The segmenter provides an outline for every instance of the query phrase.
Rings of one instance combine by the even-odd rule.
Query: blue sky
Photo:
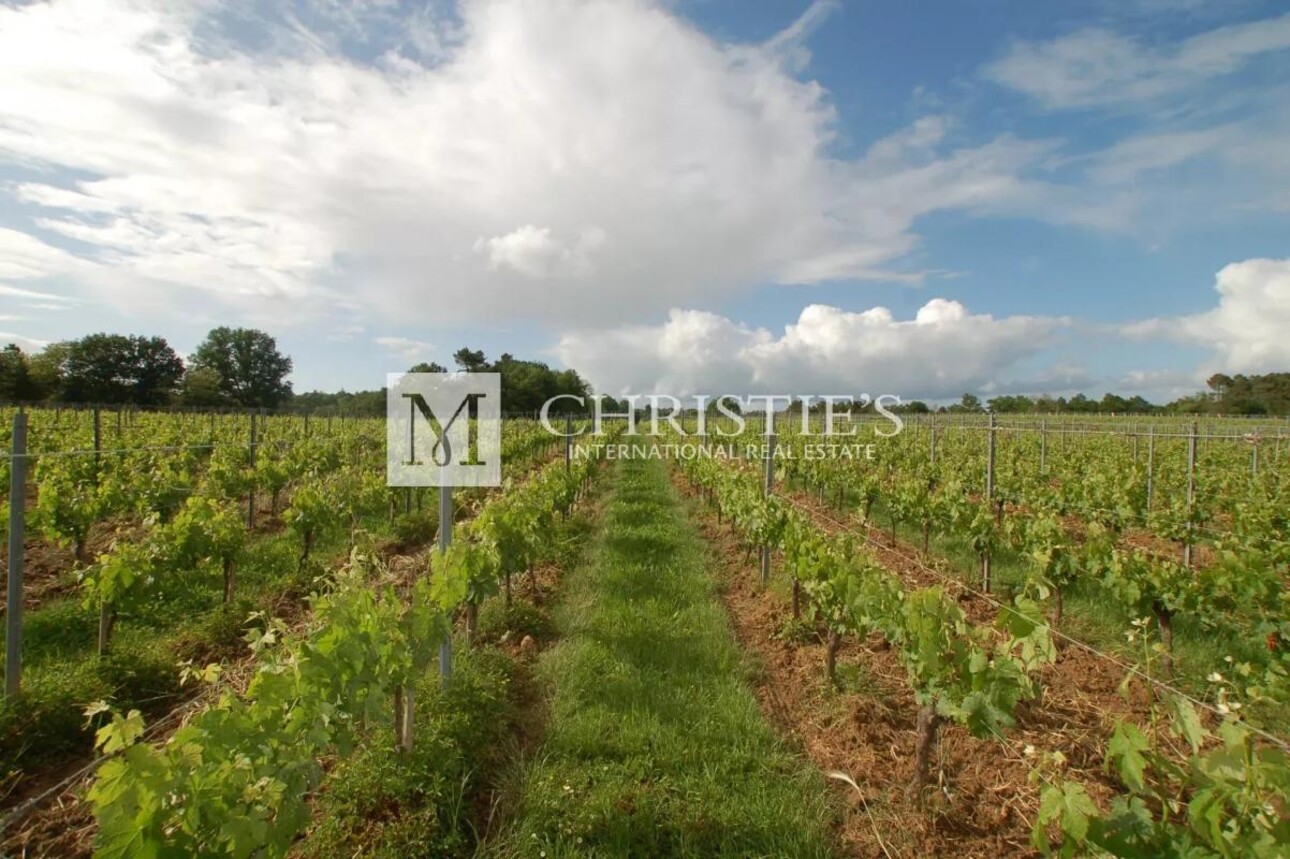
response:
[[[1290,370],[1290,51],[1290,17],[1283,3],[1141,0],[1044,3],[763,2],[608,0],[260,3],[56,0],[0,7],[0,337],[27,348],[100,330],[163,335],[185,353],[215,324],[249,324],[271,331],[296,362],[296,389],[369,388],[413,360],[447,360],[461,344],[574,366],[611,393],[836,391],[942,398],[960,393],[1126,391],[1163,400],[1200,387],[1208,373]]]

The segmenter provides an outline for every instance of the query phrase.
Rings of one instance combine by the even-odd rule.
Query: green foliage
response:
[[[211,367],[198,366],[188,369],[184,374],[180,398],[183,406],[196,408],[224,406],[228,404],[224,391],[224,381],[218,371]]]
[[[291,396],[291,385],[285,381],[292,368],[292,360],[278,352],[274,338],[260,330],[222,327],[211,330],[189,360],[190,371],[201,369],[213,371],[220,379],[220,393],[228,402],[245,407],[274,407]]]
[[[306,857],[361,855],[394,859],[411,855],[468,856],[473,852],[472,804],[484,785],[486,766],[512,730],[514,714],[509,694],[514,668],[508,657],[496,650],[475,648],[464,652],[454,667],[453,683],[445,691],[432,679],[417,686],[416,736],[420,739],[410,753],[397,750],[385,734],[371,737],[322,784],[315,802],[315,825],[297,849]]]
[[[90,455],[53,457],[38,460],[35,478],[39,488],[34,513],[34,526],[49,539],[75,548],[78,561],[87,562],[84,552],[91,525],[129,507],[127,476],[117,474],[101,474]]]
[[[477,638],[483,642],[496,643],[506,636],[513,642],[519,642],[526,636],[530,636],[536,641],[547,641],[555,635],[555,628],[551,617],[541,608],[526,600],[514,599],[508,607],[502,600],[492,600],[485,603],[480,610],[477,625]]]
[[[0,350],[0,401],[26,401],[37,399],[39,394],[38,388],[31,376],[28,358],[16,344],[10,343]]]
[[[98,733],[98,748],[109,755],[88,794],[99,825],[97,856],[228,854],[282,856],[309,819],[307,798],[322,780],[321,756],[351,748],[363,727],[387,712],[394,689],[413,689],[431,666],[439,645],[450,632],[450,616],[462,602],[496,585],[497,564],[488,544],[466,530],[446,555],[435,554],[431,574],[397,587],[380,561],[357,550],[326,591],[311,596],[312,622],[301,634],[291,634],[279,621],[255,622],[246,636],[259,668],[243,694],[224,687],[216,704],[193,717],[160,747],[138,742],[139,714],[116,714]],[[308,547],[310,536],[340,520],[344,500],[323,481],[298,488],[286,519]],[[547,509],[571,497],[592,465],[585,461],[572,471],[554,463],[514,493],[535,509]],[[173,544],[194,555],[216,544],[214,538],[192,536],[192,524],[184,524]],[[218,670],[187,672],[222,685]],[[209,509],[205,498],[191,512]]]
[[[67,344],[66,353],[61,365],[59,399],[71,402],[106,403],[128,403],[138,405],[159,405],[169,403],[174,396],[184,372],[183,362],[163,338],[98,334],[92,334]]]
[[[748,540],[782,548],[785,568],[800,583],[814,609],[834,634],[881,635],[899,651],[918,704],[932,709],[938,717],[961,723],[977,736],[992,736],[1011,725],[1017,703],[1038,693],[1031,673],[1057,655],[1037,603],[1021,599],[1000,618],[1001,629],[974,626],[940,587],[906,591],[899,580],[858,549],[850,536],[826,535],[780,498],[765,499],[751,470],[730,468],[714,460],[694,459],[680,462],[692,479],[712,490],[719,505]],[[978,551],[991,551],[1001,535],[992,513],[966,500],[946,503],[951,515],[973,531],[973,547]],[[933,505],[926,483],[904,485],[902,507],[911,516],[931,515],[916,511]],[[765,524],[775,516],[773,529]]]
[[[320,536],[341,526],[344,521],[341,511],[341,500],[331,485],[321,480],[300,486],[293,495],[291,505],[282,517],[288,528],[300,540],[302,551],[300,560],[302,565],[308,559],[313,548]]]
[[[1290,850],[1290,822],[1283,812],[1290,800],[1290,772],[1284,751],[1259,741],[1242,722],[1225,720],[1213,735],[1207,732],[1189,702],[1176,698],[1170,733],[1192,750],[1191,758],[1179,764],[1176,754],[1130,723],[1120,722],[1108,743],[1106,761],[1127,792],[1113,800],[1108,812],[1097,807],[1079,785],[1064,781],[1045,786],[1033,835],[1034,844],[1047,855],[1053,851],[1049,832],[1059,833],[1057,850],[1063,856],[1082,854],[1092,848],[1117,857],[1177,856],[1182,857],[1282,857]]]
[[[413,547],[425,545],[433,541],[437,533],[438,523],[435,515],[427,511],[414,511],[410,513],[401,513],[396,516],[393,523],[393,531],[398,544],[403,547]]]

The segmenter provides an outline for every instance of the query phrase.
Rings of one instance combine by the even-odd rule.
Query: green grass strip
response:
[[[557,620],[562,642],[542,655],[538,673],[551,690],[551,709],[544,743],[522,773],[517,815],[491,851],[500,856],[566,857],[812,857],[833,855],[827,794],[822,776],[782,745],[766,722],[748,685],[749,672],[706,568],[709,550],[686,517],[661,462],[619,461],[602,530],[583,565],[570,574]]]

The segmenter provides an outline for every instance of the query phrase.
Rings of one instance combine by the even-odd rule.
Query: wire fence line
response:
[[[21,454],[6,453],[0,454],[0,461],[22,459],[30,461],[45,458],[84,456],[103,456],[150,452],[212,451],[219,449],[244,449],[274,447],[285,449],[307,440],[296,438],[259,440],[252,442],[210,442],[203,444],[96,449],[92,448],[77,448],[55,451],[31,451]]]

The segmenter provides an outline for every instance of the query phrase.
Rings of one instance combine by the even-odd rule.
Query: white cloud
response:
[[[17,298],[38,299],[44,303],[28,304],[24,306],[46,309],[62,309],[67,304],[57,304],[53,302],[70,302],[66,297],[55,294],[9,286],[0,284],[0,296],[8,296]],[[0,260],[0,266],[4,261]]]
[[[477,239],[473,247],[474,251],[488,255],[490,271],[508,268],[530,277],[539,279],[560,275],[579,277],[593,273],[593,264],[588,255],[604,242],[604,231],[596,227],[582,230],[572,248],[553,238],[549,228],[530,225],[522,226],[505,235]]]
[[[1094,28],[1083,29],[1046,42],[1017,42],[1005,56],[983,69],[988,78],[1032,97],[1051,110],[1129,104],[1176,94],[1215,77],[1233,73],[1260,54],[1290,48],[1290,14],[1282,17],[1217,28],[1165,47],[1148,45],[1109,30]]]
[[[14,344],[18,346],[26,352],[38,351],[49,345],[49,341],[36,339],[31,338],[20,334],[4,332],[0,332],[0,346],[10,344]]]
[[[423,358],[433,353],[434,347],[431,343],[410,338],[394,336],[382,336],[373,338],[373,342],[385,349],[389,352],[409,361],[415,361]]]
[[[581,367],[598,390],[608,393],[669,393],[680,397],[698,393],[894,393],[909,398],[956,397],[965,390],[981,389],[1039,352],[1053,335],[1070,323],[1064,318],[1017,316],[1001,318],[970,312],[958,302],[934,298],[920,309],[913,320],[896,320],[888,309],[879,306],[859,313],[824,305],[810,305],[778,337],[765,329],[752,329],[716,314],[690,310],[672,310],[662,326],[633,326],[565,334],[555,350],[567,365]],[[622,355],[633,355],[631,363],[620,360]]]
[[[948,208],[988,214],[1031,205],[1044,188],[1019,178],[1046,148],[1008,138],[943,154],[943,121],[924,119],[857,160],[834,157],[835,113],[824,88],[795,76],[804,61],[803,39],[834,5],[821,2],[765,45],[727,44],[705,35],[659,2],[464,0],[455,14],[407,18],[351,4],[319,4],[239,28],[257,33],[251,45],[230,39],[229,6],[151,0],[57,0],[0,8],[0,156],[43,171],[52,178],[10,187],[9,194],[47,210],[37,223],[76,250],[76,279],[119,308],[139,313],[161,308],[274,321],[362,316],[449,326],[526,319],[613,324],[763,282],[810,283],[840,279],[920,279],[904,265],[919,217]],[[355,41],[379,52],[376,64],[359,63],[337,47]],[[53,263],[23,274],[67,274]]]
[[[1204,389],[1204,380],[1207,374],[1197,371],[1163,369],[1139,370],[1130,371],[1120,376],[1111,387],[1114,392],[1122,394],[1135,394],[1143,396],[1152,402],[1164,403],[1190,395]]]
[[[340,325],[331,329],[327,335],[328,340],[334,342],[351,342],[366,331],[365,327],[361,325]]]
[[[1135,182],[1144,173],[1166,170],[1208,154],[1237,142],[1240,129],[1231,125],[1191,131],[1178,131],[1141,134],[1126,138],[1100,151],[1090,159],[1088,175],[1097,182],[1112,183]]]
[[[71,254],[50,245],[29,234],[12,229],[0,228],[0,279],[11,280],[31,280],[54,275],[83,272],[91,267]]]
[[[1216,276],[1217,306],[1206,312],[1189,316],[1153,319],[1124,326],[1123,332],[1130,337],[1167,339],[1209,347],[1214,352],[1204,371],[1253,373],[1290,370],[1290,338],[1285,337],[1290,328],[1290,259],[1251,259],[1226,265]]]

